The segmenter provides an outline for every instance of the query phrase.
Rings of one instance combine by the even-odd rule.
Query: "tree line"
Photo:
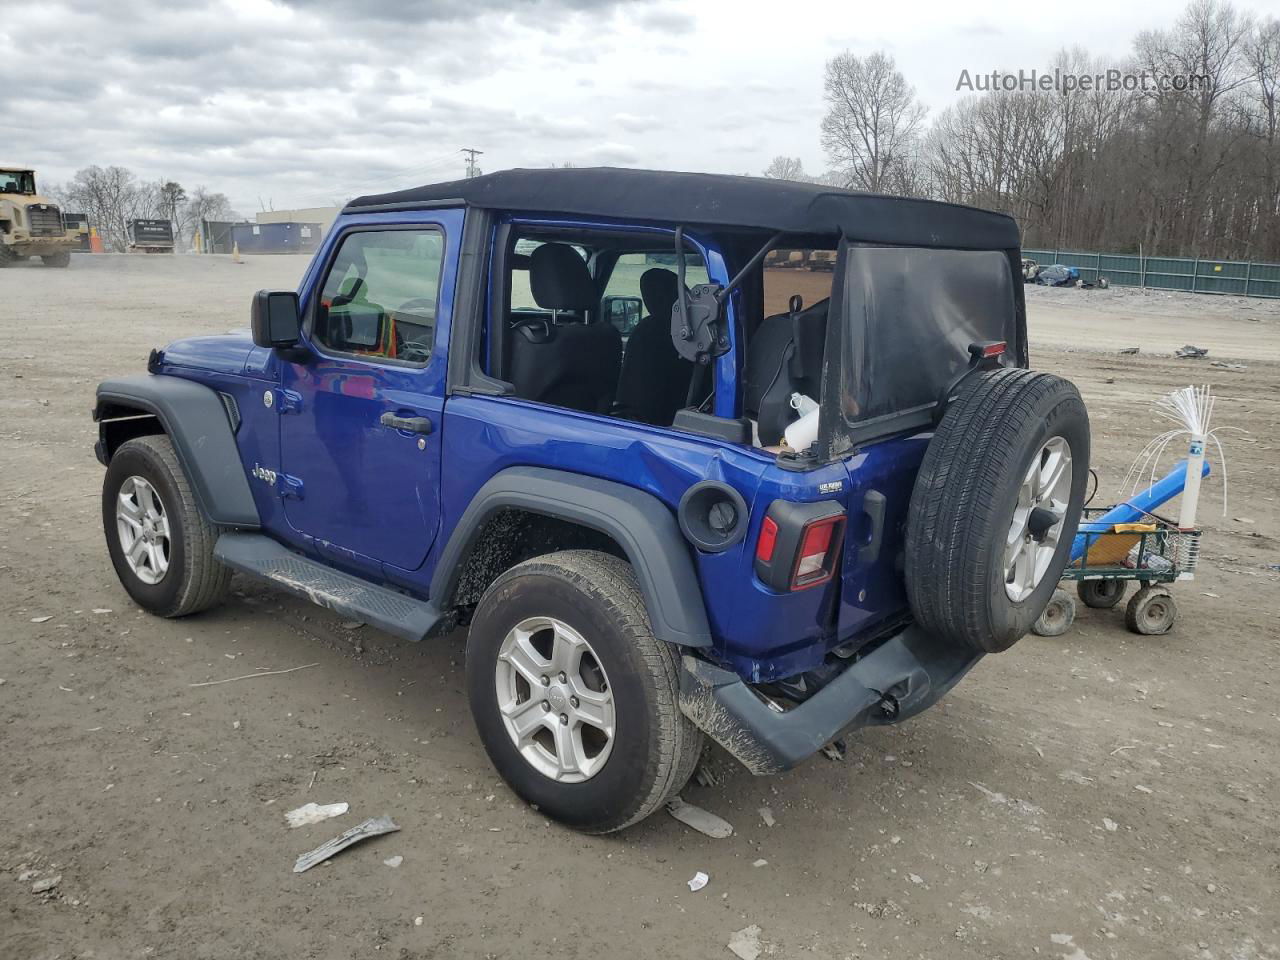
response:
[[[224,221],[241,219],[224,194],[199,185],[189,192],[178,182],[168,180],[142,181],[128,169],[117,166],[102,167],[94,165],[80,169],[68,183],[50,186],[47,192],[68,212],[83,213],[98,231],[106,249],[122,253],[129,246],[128,225],[133,219],[161,219],[173,222],[177,249],[186,249],[192,242],[202,220]]]
[[[1126,60],[1111,63],[1078,48],[1061,51],[1047,70],[1080,77],[1122,75],[1194,79],[1183,83],[1084,84],[1090,89],[1027,89],[1026,85],[967,96],[932,117],[890,57],[880,51],[861,57],[845,51],[826,62],[824,89],[827,111],[819,135],[831,168],[818,178],[806,175],[798,159],[777,156],[764,172],[766,176],[817,181],[862,190],[972,204],[1011,213],[1019,221],[1025,246],[1280,261],[1280,20],[1255,18],[1223,0],[1192,0],[1170,28],[1139,33]]]

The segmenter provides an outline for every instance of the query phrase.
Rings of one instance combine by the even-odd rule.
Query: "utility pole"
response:
[[[474,148],[463,148],[459,151],[468,155],[466,163],[466,178],[473,178],[481,173],[477,168],[475,159],[477,155],[482,155],[484,151]]]

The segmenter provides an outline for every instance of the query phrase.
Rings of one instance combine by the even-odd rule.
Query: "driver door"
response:
[[[438,225],[354,229],[340,238],[337,249],[308,301],[305,338],[313,356],[307,362],[284,365],[279,402],[283,475],[279,480],[288,522],[318,551],[369,568],[381,563],[412,571],[423,563],[437,530],[442,414],[447,350],[434,341],[447,239]]]

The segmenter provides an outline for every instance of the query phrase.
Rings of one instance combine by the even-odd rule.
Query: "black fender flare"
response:
[[[494,475],[477,492],[455,526],[441,554],[431,581],[430,597],[442,609],[450,604],[470,550],[488,518],[501,509],[518,509],[581,524],[613,538],[622,547],[636,574],[656,638],[687,647],[709,647],[713,642],[696,571],[673,512],[653,495],[616,482],[552,469],[532,467],[510,467]]]
[[[147,374],[103,381],[99,384],[93,417],[99,424],[98,458],[107,464],[110,458],[106,434],[110,420],[138,415],[139,411],[155,416],[170,439],[204,513],[213,524],[257,530],[260,519],[234,437],[228,412],[217,392],[204,384],[174,376]]]

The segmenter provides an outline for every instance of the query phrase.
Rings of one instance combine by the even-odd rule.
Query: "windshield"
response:
[[[0,193],[35,194],[34,175],[29,171],[0,171]]]
[[[968,362],[969,343],[1004,340],[1010,345],[1003,362],[1016,364],[1020,342],[1014,286],[1006,252],[851,246],[844,248],[842,299],[843,339],[839,397],[842,424],[851,439],[881,435],[924,425],[941,393],[962,373]]]

